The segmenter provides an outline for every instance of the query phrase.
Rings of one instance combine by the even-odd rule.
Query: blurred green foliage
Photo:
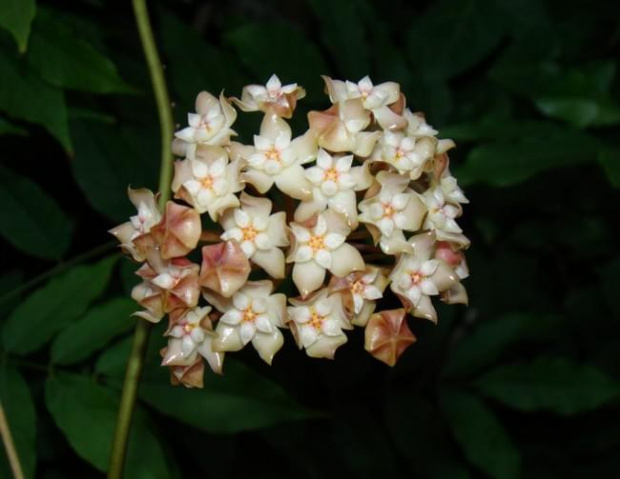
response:
[[[404,0],[212,1],[151,0],[151,12],[179,124],[183,123],[199,89],[238,95],[243,84],[264,82],[272,72],[308,88],[300,109],[325,108],[321,74],[356,80],[369,73],[374,81],[400,81],[413,111],[425,111],[428,122],[459,143],[451,165],[471,201],[462,224],[473,245],[467,254],[472,275],[467,281],[470,308],[440,308],[438,327],[417,319],[411,325],[419,339],[392,371],[366,355],[359,330],[333,363],[308,359],[288,342],[270,369],[248,352],[228,360],[224,378],[207,375],[202,392],[169,387],[166,371],[158,367],[161,335],[153,334],[128,456],[127,478],[226,477],[419,477],[423,478],[616,477],[620,472],[620,340],[618,212],[620,179],[620,47],[620,3],[596,0],[587,3],[555,0],[451,0],[408,2]],[[3,0],[0,4],[0,230],[3,266],[0,276],[0,394],[27,478],[96,477],[105,472],[133,321],[127,293],[132,265],[113,254],[84,263],[69,260],[109,242],[106,230],[125,219],[132,209],[125,196],[127,186],[155,188],[158,172],[158,124],[148,76],[128,2]],[[235,126],[242,138],[251,138],[260,119],[248,114]],[[0,455],[0,477],[11,477],[4,455]],[[299,134],[306,127],[302,119],[293,125]]]

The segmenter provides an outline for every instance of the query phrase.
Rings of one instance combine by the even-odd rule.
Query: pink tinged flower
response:
[[[343,278],[332,277],[329,284],[330,291],[341,293],[343,304],[350,318],[353,325],[364,327],[376,307],[376,300],[383,297],[383,292],[388,285],[388,281],[386,276],[380,268],[369,266],[365,270],[352,273]]]
[[[291,141],[292,133],[290,127],[282,118],[272,113],[267,113],[262,122],[259,135],[254,137],[254,147],[253,151],[236,147],[235,151],[247,161],[241,176],[242,181],[252,184],[261,194],[266,192],[275,184],[278,189],[287,195],[297,199],[307,199],[311,197],[311,186],[306,179],[302,165],[315,159],[317,150],[316,139],[313,133],[309,132]]]
[[[459,279],[466,279],[469,275],[469,270],[463,252],[459,249],[458,245],[453,245],[446,241],[439,241],[436,245],[435,258],[445,261],[449,266],[453,267]]]
[[[229,144],[231,135],[237,134],[230,128],[236,119],[237,113],[221,93],[219,99],[209,93],[203,91],[196,97],[196,114],[188,113],[188,122],[189,126],[175,133],[176,138],[173,144],[173,151],[180,156],[185,156],[193,160],[198,145],[220,146]]]
[[[458,282],[458,278],[451,267],[442,260],[436,259],[431,259],[435,242],[435,237],[432,232],[414,236],[410,240],[413,250],[413,254],[403,254],[396,265],[390,276],[392,291],[397,294],[403,304],[413,316],[428,319],[436,323],[437,316],[430,297],[447,291]]]
[[[418,179],[426,168],[430,166],[429,161],[433,158],[435,151],[433,142],[422,139],[417,139],[407,136],[400,132],[394,133],[390,132],[386,132],[383,137],[381,150],[375,150],[372,158],[376,161],[383,161],[391,165],[397,169],[400,174],[407,174],[413,180]]]
[[[147,250],[150,245],[150,241],[141,241],[139,240],[150,233],[152,228],[161,221],[161,215],[156,203],[154,194],[149,189],[134,189],[128,188],[128,195],[131,201],[137,209],[137,214],[131,217],[129,221],[114,228],[108,231],[120,241],[120,245],[124,252],[131,255],[135,260],[141,262],[145,260]]]
[[[259,266],[274,278],[283,278],[285,274],[285,259],[284,254],[280,247],[289,246],[288,231],[286,224],[286,215],[283,211],[271,215],[272,205],[271,200],[264,198],[258,198],[242,193],[240,199],[241,207],[237,209],[229,209],[222,217],[220,221],[225,231],[221,237],[223,241],[233,240],[237,241],[248,258]]]
[[[250,264],[246,255],[237,241],[232,240],[221,243],[202,247],[203,260],[200,270],[199,285],[224,297],[230,297],[246,283],[251,270]]]
[[[420,229],[426,212],[426,207],[415,192],[408,187],[409,179],[403,176],[390,173],[383,171],[378,174],[377,178],[380,188],[359,204],[360,213],[359,221],[365,224],[373,237],[375,244],[379,244],[383,252],[387,254],[396,254],[404,252],[411,252],[411,247],[405,238],[403,231],[416,231]]]
[[[399,358],[409,346],[415,342],[416,338],[409,328],[406,319],[406,313],[404,309],[383,311],[372,315],[365,329],[365,349],[377,359],[392,367],[394,366]]]
[[[347,342],[347,338],[342,329],[351,329],[341,301],[340,295],[328,295],[328,291],[323,289],[306,301],[288,299],[293,306],[288,308],[291,329],[300,349],[304,347],[309,357],[333,359],[336,349]]]
[[[345,242],[347,236],[351,231],[344,216],[332,210],[317,215],[314,224],[291,223],[291,228],[294,238],[293,247],[286,262],[294,262],[293,273],[293,280],[302,297],[305,297],[322,286],[326,275],[326,270],[339,277],[345,276],[353,271],[363,270],[365,266],[362,256],[357,249]]]
[[[175,197],[183,200],[190,204],[200,213],[208,212],[212,220],[216,222],[220,214],[227,209],[235,207],[239,205],[236,195],[243,187],[239,180],[240,160],[229,163],[227,155],[224,149],[215,147],[200,151],[201,155],[195,158],[175,162],[175,174],[172,184],[172,189],[175,193]]]
[[[140,304],[145,310],[133,314],[152,322],[159,322],[165,313],[171,312],[177,309],[186,309],[196,306],[199,298],[198,273],[198,266],[183,258],[179,258],[166,261],[161,259],[157,251],[151,251],[147,262],[136,272],[144,281],[132,289],[132,298]]]
[[[259,85],[249,85],[243,88],[241,100],[234,98],[231,100],[243,111],[250,112],[255,111],[272,112],[281,117],[286,118],[291,118],[296,106],[298,100],[304,98],[306,93],[304,89],[295,83],[286,85],[282,85],[278,77],[274,74],[269,79],[265,86]]]
[[[167,259],[185,256],[196,248],[201,234],[201,223],[199,215],[196,210],[169,201],[166,204],[166,209],[163,219],[151,229],[151,233],[159,248],[162,258]]]
[[[204,363],[201,357],[197,356],[192,364],[185,366],[169,366],[171,384],[174,386],[182,385],[187,388],[198,388],[200,389],[204,387]],[[160,353],[164,358],[167,353],[168,347],[161,349]]]
[[[364,157],[370,155],[375,144],[381,135],[381,131],[362,131],[371,124],[371,113],[364,109],[362,99],[350,99],[339,102],[323,112],[313,111],[309,112],[308,117],[310,129],[316,136],[320,147],[335,152],[350,152],[357,156]]]
[[[322,212],[328,207],[344,215],[352,229],[356,228],[358,224],[357,217],[357,201],[355,192],[369,187],[372,183],[372,176],[369,171],[367,162],[362,166],[352,167],[353,155],[334,157],[321,148],[318,153],[316,165],[305,170],[305,176],[312,185],[312,199],[301,203],[295,213],[295,220],[299,222],[306,221],[315,214]]]
[[[462,214],[462,209],[459,204],[453,204],[448,202],[440,185],[426,191],[420,197],[426,204],[428,211],[424,224],[424,228],[431,231],[434,231],[438,239],[442,240],[451,241],[465,247],[469,245],[469,241],[462,233],[462,229],[457,225],[456,218]]]
[[[272,294],[273,286],[271,281],[249,282],[229,299],[206,292],[205,297],[223,313],[216,328],[218,337],[214,343],[214,349],[221,351],[238,351],[250,342],[264,361],[271,365],[274,356],[282,346],[284,340],[279,328],[283,328],[286,315],[286,297],[282,294]]]

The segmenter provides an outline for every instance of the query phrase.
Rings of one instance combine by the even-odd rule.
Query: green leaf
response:
[[[598,157],[599,161],[603,167],[611,184],[616,188],[620,188],[620,149],[613,149],[609,148],[600,151]]]
[[[107,125],[97,121],[72,122],[72,131],[75,141],[75,157],[72,165],[75,178],[90,204],[98,211],[115,221],[123,222],[136,211],[127,196],[127,186],[152,188],[156,186],[156,178],[159,160],[156,150],[158,143],[155,136],[147,129],[133,129],[123,125]]]
[[[341,75],[356,81],[370,73],[369,49],[365,37],[365,29],[362,19],[360,2],[348,0],[310,0],[310,5],[319,20],[322,39],[330,50]]]
[[[284,24],[255,23],[242,26],[226,33],[225,40],[234,49],[241,60],[253,73],[257,79],[254,83],[265,83],[272,74],[276,73],[284,84],[294,82],[306,88],[307,94],[307,102],[320,101],[324,100],[323,92],[324,86],[320,75],[328,73],[328,69],[317,47],[308,41],[302,33]]]
[[[306,409],[295,402],[280,386],[236,361],[227,358],[225,368],[226,374],[220,377],[211,375],[205,379],[205,388],[201,390],[170,386],[165,378],[166,371],[160,374],[161,379],[142,383],[140,390],[141,398],[153,407],[161,412],[193,426],[215,434],[228,434],[268,427],[284,422],[301,420],[316,417],[317,413]]]
[[[0,234],[4,237],[15,247],[31,255],[47,259],[60,259],[68,250],[73,230],[73,224],[65,215],[54,199],[49,196],[35,183],[29,179],[0,166],[0,202],[3,206],[0,212]]]
[[[28,38],[31,30],[31,25],[36,13],[36,0],[2,0],[0,3],[0,26],[10,32],[16,40],[20,53],[26,52],[28,42]]]
[[[457,170],[456,174],[461,184],[465,185],[480,182],[486,183],[496,186],[507,186],[522,182],[543,171],[557,168],[574,166],[592,161],[598,153],[599,145],[598,140],[588,135],[567,129],[552,136],[540,137],[532,136],[513,141],[505,141],[478,146],[471,151],[464,166]]]
[[[499,44],[504,34],[503,16],[492,0],[443,0],[431,4],[430,8],[423,14],[416,17],[408,33],[407,42],[410,58],[420,72],[433,79],[444,79],[453,77],[471,68],[487,57]]]
[[[19,127],[12,124],[6,120],[0,117],[0,135],[8,135],[25,136],[29,133],[24,129]]]
[[[8,423],[23,472],[26,478],[34,478],[36,460],[36,411],[27,382],[17,370],[2,362],[0,366],[0,400]],[[4,450],[0,449],[0,454],[4,454]]]
[[[10,53],[0,47],[0,109],[13,117],[23,119],[42,126],[58,140],[67,151],[72,151],[71,141],[69,136],[67,111],[63,92],[45,82]]]
[[[37,350],[53,337],[57,332],[80,317],[86,310],[91,302],[101,294],[107,285],[118,256],[114,255],[92,265],[75,267],[62,275],[53,279],[22,301],[7,320],[3,332],[3,344],[8,351],[18,354],[26,354]]]
[[[482,393],[516,409],[527,411],[547,410],[563,415],[567,415],[594,409],[612,400],[620,397],[620,384],[595,368],[562,358],[544,357],[530,363],[517,363],[497,368],[484,375],[475,384]]]
[[[554,327],[559,324],[559,316],[543,315],[531,313],[510,313],[494,320],[481,323],[473,333],[463,338],[458,344],[456,348],[449,356],[445,371],[445,375],[467,375],[495,362],[507,348],[514,344],[534,340],[545,340],[554,338]]]
[[[90,44],[78,36],[58,18],[47,10],[40,10],[34,23],[27,59],[28,63],[40,74],[43,79],[55,86],[68,89],[72,89],[97,93],[136,93],[135,89],[123,81],[119,75],[114,64],[108,59],[102,55]]]
[[[134,301],[128,298],[116,298],[89,310],[85,316],[65,329],[57,336],[52,345],[51,352],[52,362],[59,364],[71,364],[85,359],[104,346],[112,339],[135,327],[135,321],[130,318],[131,314],[139,308]]]
[[[492,413],[479,398],[466,392],[450,388],[442,393],[442,408],[447,417],[452,433],[470,462],[493,478],[503,479],[520,478],[520,454],[513,444],[504,428]]]
[[[62,373],[57,373],[48,379],[45,390],[45,403],[54,420],[78,455],[103,472],[107,470],[119,403],[118,396],[114,391],[98,385],[86,377]],[[131,478],[157,478],[166,479],[171,477],[161,443],[151,429],[148,419],[140,409],[135,411],[130,434],[124,477]]]

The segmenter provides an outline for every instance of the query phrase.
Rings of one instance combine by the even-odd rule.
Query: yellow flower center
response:
[[[251,306],[248,306],[243,312],[243,319],[241,319],[245,322],[254,322],[257,316],[257,314],[253,311]]]
[[[183,326],[183,329],[186,334],[188,334],[192,332],[192,331],[197,325],[189,323],[185,323]]]
[[[325,249],[324,239],[324,235],[317,235],[315,236],[311,236],[310,240],[308,242],[308,246],[314,251]]]
[[[243,237],[244,241],[254,241],[257,235],[258,235],[258,231],[255,229],[253,225],[251,225],[242,229]]]
[[[382,204],[384,211],[384,217],[391,218],[395,213],[396,212],[394,208],[391,204],[392,203],[384,203]]]
[[[206,189],[211,189],[214,182],[214,181],[212,176],[208,176],[201,181],[202,186]]]
[[[333,167],[324,171],[324,180],[327,181],[331,180],[332,181],[337,181],[339,176],[339,172],[334,168]]]
[[[415,271],[411,271],[410,270],[409,275],[411,278],[412,282],[414,285],[418,285],[422,280],[423,279],[423,275],[419,272]]]
[[[281,161],[280,155],[279,151],[274,147],[276,146],[272,146],[270,149],[265,152],[266,159],[270,159],[279,162]]]
[[[322,328],[322,324],[325,319],[325,317],[321,315],[319,315],[313,308],[311,317],[309,322],[308,323],[309,325],[317,330],[319,330]]]

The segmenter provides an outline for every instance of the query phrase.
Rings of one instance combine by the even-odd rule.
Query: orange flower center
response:
[[[364,292],[365,286],[365,284],[361,281],[357,281],[352,284],[351,289],[351,293],[355,295],[355,294],[359,294],[360,295]]]
[[[280,159],[280,154],[278,150],[277,151],[274,145],[270,149],[265,152],[265,155],[267,159],[276,160],[274,161],[280,162],[281,158]]]
[[[332,167],[324,172],[324,180],[327,181],[331,180],[332,181],[337,181],[339,176],[339,172],[334,168]]]
[[[248,322],[254,322],[257,316],[257,314],[253,311],[251,306],[248,306],[243,312],[243,321]]]
[[[258,233],[254,226],[251,225],[242,229],[243,237],[244,241],[254,241]]]
[[[308,243],[309,247],[314,251],[319,251],[317,250],[325,249],[324,239],[324,235],[318,235],[316,236],[311,236],[311,237]]]
[[[212,176],[208,176],[202,180],[201,183],[204,188],[208,189],[212,188],[214,181]]]
[[[326,320],[324,316],[320,315],[314,310],[313,310],[311,318],[308,324],[317,330],[320,330],[322,326],[323,321]]]
[[[423,275],[419,272],[415,271],[417,272],[410,271],[409,274],[414,285],[418,285],[422,280],[423,279]]]
[[[392,203],[383,203],[382,205],[384,209],[384,217],[391,218],[395,213],[396,212],[394,208],[391,204]]]

